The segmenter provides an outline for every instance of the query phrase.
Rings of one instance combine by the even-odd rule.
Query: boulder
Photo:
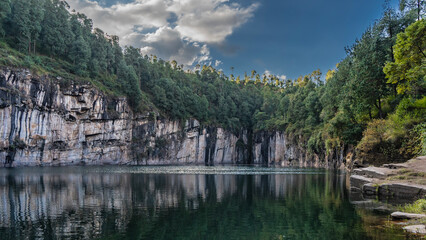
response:
[[[425,218],[426,216],[425,214],[416,214],[412,213],[398,212],[393,212],[391,215],[392,219],[396,220],[411,219],[418,219]]]
[[[372,196],[370,195],[377,195],[378,190],[378,186],[376,184],[368,183],[364,185],[363,186],[362,190],[364,194]]]
[[[406,168],[408,167],[404,164],[397,164],[391,163],[389,164],[383,164],[382,167],[390,169],[397,169]]]
[[[383,196],[388,196],[406,199],[408,199],[423,198],[426,194],[426,187],[422,185],[418,185],[403,183],[387,183],[379,186],[378,193]]]
[[[362,189],[365,184],[372,183],[372,180],[363,176],[355,175],[351,175],[350,177],[350,181],[351,189],[354,188],[358,189]]]
[[[387,177],[387,173],[383,169],[375,167],[368,167],[366,168],[362,168],[353,170],[353,174],[367,177],[372,178],[384,179]]]
[[[406,230],[407,232],[421,234],[426,234],[426,229],[425,225],[409,225],[411,226],[407,226],[402,229]]]

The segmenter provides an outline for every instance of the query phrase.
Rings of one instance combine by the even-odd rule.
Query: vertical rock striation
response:
[[[327,153],[311,153],[307,151],[307,147],[303,144],[304,141],[291,140],[284,132],[276,131],[274,132],[260,132],[254,135],[253,152],[253,162],[256,163],[277,164],[283,166],[307,167],[326,168],[337,168],[344,169],[353,159],[352,149],[335,149],[334,151]]]
[[[0,73],[0,166],[48,166],[86,164],[90,165],[113,164],[146,165],[159,164],[208,164],[231,163],[255,163],[323,167],[340,167],[346,161],[343,153],[323,157],[307,153],[304,147],[289,142],[283,132],[265,132],[250,134],[245,129],[236,134],[218,127],[202,126],[194,119],[183,122],[158,119],[150,113],[137,115],[132,112],[125,98],[114,98],[106,96],[90,85],[72,84],[68,86],[60,86],[59,80],[46,76],[34,76],[27,70],[18,70],[2,69]]]

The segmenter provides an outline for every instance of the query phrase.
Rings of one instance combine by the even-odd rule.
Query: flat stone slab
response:
[[[350,182],[351,188],[355,188],[362,189],[362,188],[365,184],[372,183],[372,179],[370,179],[366,177],[358,175],[351,175],[350,178]]]
[[[368,184],[363,185],[362,190],[364,194],[372,196],[370,195],[377,195],[378,191],[378,186],[376,184],[370,183],[366,183]]]
[[[414,159],[409,160],[406,164],[408,168],[414,169],[419,172],[426,172],[426,156],[421,156]]]
[[[386,213],[388,214],[392,212],[392,210],[388,207],[384,206],[380,206],[372,209],[374,210],[374,211],[382,213]]]
[[[406,199],[419,198],[423,198],[426,194],[426,186],[422,185],[409,184],[405,183],[386,183],[381,185],[380,185],[378,190],[378,194],[384,196],[388,196],[402,198]]]
[[[353,174],[363,176],[370,178],[372,178],[385,179],[388,175],[389,169],[374,167],[368,167],[366,168],[354,169],[353,172]]]
[[[351,201],[351,204],[356,205],[373,205],[375,202],[372,200],[363,200],[361,201]]]
[[[395,164],[392,163],[388,164],[383,164],[384,169],[385,168],[394,169],[398,169],[407,168],[407,165],[405,164]]]
[[[422,234],[426,234],[426,229],[425,225],[411,225],[409,226],[403,227],[403,229],[409,232],[413,233]]]
[[[403,219],[418,219],[425,218],[426,216],[425,214],[416,214],[412,213],[398,212],[393,212],[391,215],[392,219],[400,220]]]

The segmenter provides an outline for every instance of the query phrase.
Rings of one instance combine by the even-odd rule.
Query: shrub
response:
[[[426,213],[426,199],[420,199],[411,204],[407,204],[403,206],[400,206],[400,210],[404,212],[415,213],[420,213],[418,214],[425,213]]]
[[[394,138],[391,134],[393,130],[392,122],[388,120],[378,119],[370,122],[366,128],[363,133],[363,137],[357,146],[357,156],[364,162],[365,162],[377,165],[386,162],[394,162],[400,161],[403,159],[400,155],[398,150],[401,144],[401,138]]]
[[[422,123],[415,126],[410,130],[408,132],[407,136],[404,141],[400,150],[400,153],[405,155],[420,156],[426,155],[426,123]]]

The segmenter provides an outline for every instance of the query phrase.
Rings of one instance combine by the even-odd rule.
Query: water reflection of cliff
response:
[[[321,227],[329,226],[336,235],[336,226],[341,226],[337,231],[343,234],[361,234],[353,229],[360,225],[359,219],[347,200],[344,177],[332,174],[307,175],[303,174],[273,175],[184,175],[117,173],[113,174],[89,172],[79,172],[77,167],[71,172],[58,172],[54,169],[40,173],[36,171],[23,171],[17,170],[0,172],[0,233],[6,238],[26,237],[33,238],[52,238],[77,236],[87,238],[110,236],[150,238],[155,235],[159,238],[179,236],[198,238],[220,238],[224,234],[253,238],[260,237],[260,233],[275,237],[282,233],[298,238],[298,232],[291,232],[309,223],[315,224],[309,229],[303,229],[306,233],[305,237],[325,233]]]

